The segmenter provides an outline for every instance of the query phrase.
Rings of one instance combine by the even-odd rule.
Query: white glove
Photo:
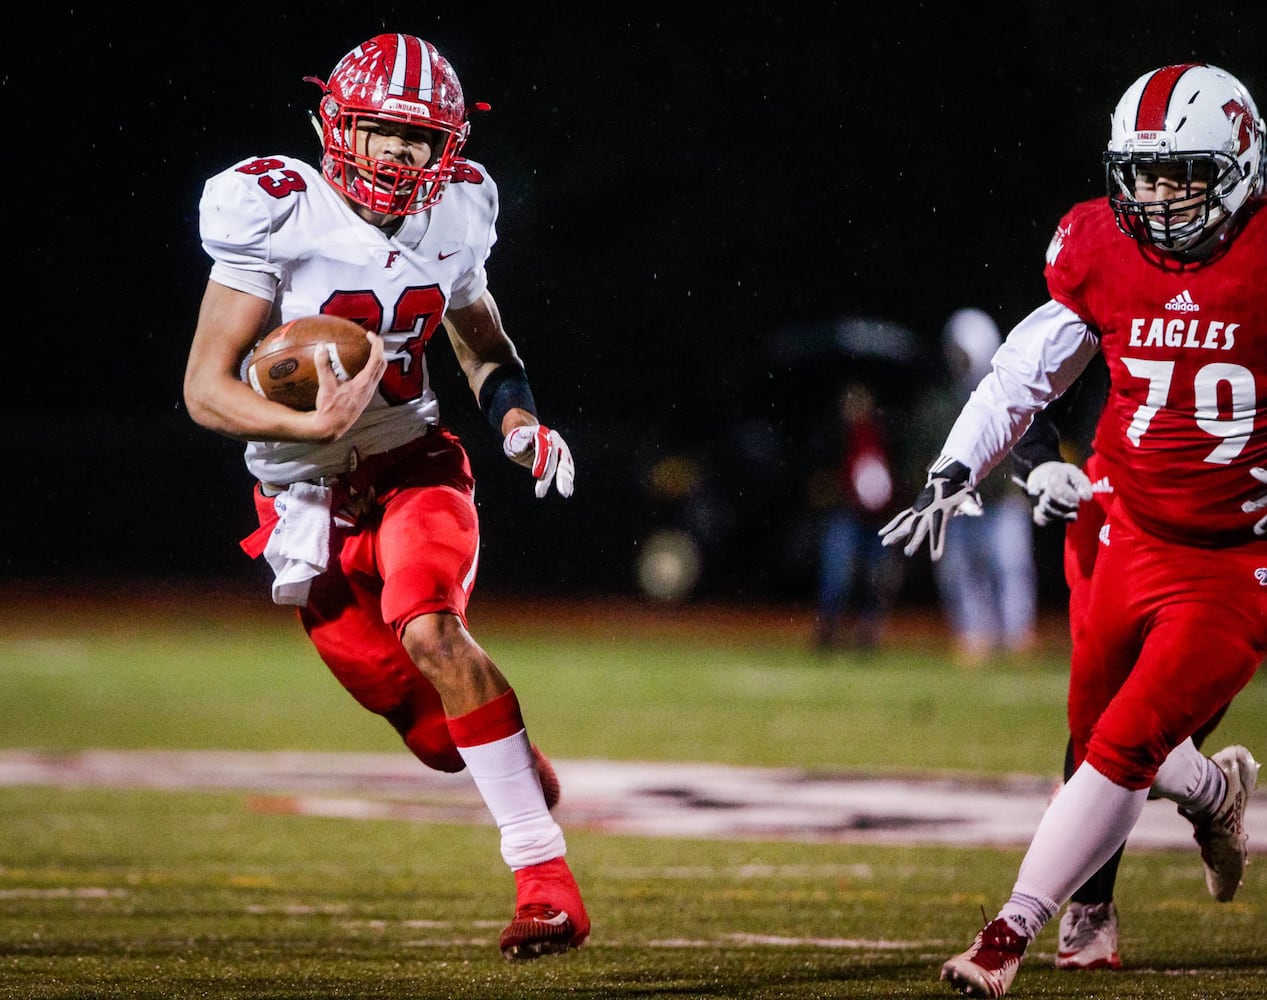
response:
[[[565,498],[572,496],[575,476],[574,464],[570,449],[559,433],[539,424],[516,427],[504,437],[503,450],[508,458],[530,470],[536,480],[535,495],[539,498],[545,498],[553,481],[559,494]]]
[[[1267,508],[1267,492],[1251,501],[1246,501],[1241,505],[1244,513],[1254,513]],[[1267,469],[1259,467],[1250,468],[1250,474],[1260,483],[1267,485]],[[1259,536],[1267,535],[1267,514],[1254,525],[1254,533]]]
[[[1084,472],[1073,464],[1050,460],[1037,466],[1030,472],[1025,484],[1026,492],[1036,500],[1032,513],[1034,523],[1039,526],[1045,526],[1057,520],[1070,521],[1076,520],[1079,502],[1091,500],[1093,495],[1092,484]]]
[[[969,470],[959,462],[943,460],[934,465],[925,486],[912,505],[900,513],[880,530],[883,546],[888,547],[910,538],[903,550],[906,556],[912,556],[927,536],[932,562],[938,561],[943,553],[946,531],[950,518],[958,514],[978,517],[983,511],[980,495],[968,484]]]

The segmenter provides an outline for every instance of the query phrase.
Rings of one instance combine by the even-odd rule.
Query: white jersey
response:
[[[362,220],[313,166],[288,156],[249,157],[207,180],[200,205],[200,231],[203,248],[214,259],[210,277],[219,283],[273,301],[275,311],[268,328],[299,317],[328,312],[353,320],[382,336],[388,367],[375,397],[348,433],[337,442],[249,442],[244,456],[249,472],[261,481],[281,485],[347,472],[352,448],[362,455],[390,450],[418,437],[439,420],[439,408],[427,374],[424,349],[448,308],[469,306],[484,293],[487,283],[484,266],[496,238],[497,188],[479,164],[466,160],[440,202],[426,212],[404,217],[401,227],[391,236]]]

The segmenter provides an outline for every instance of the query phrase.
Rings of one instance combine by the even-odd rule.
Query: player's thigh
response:
[[[1068,722],[1079,760],[1094,725],[1134,668],[1142,641],[1150,604],[1138,590],[1130,585],[1132,565],[1141,557],[1135,539],[1124,534],[1120,538],[1114,537],[1112,546],[1096,536],[1094,555],[1083,554],[1092,571],[1070,595],[1077,600],[1077,609],[1071,607],[1071,631],[1073,640],[1068,695]]]
[[[1142,644],[1135,666],[1096,724],[1087,748],[1087,758],[1104,774],[1127,787],[1148,787],[1165,755],[1219,714],[1253,676],[1262,657],[1247,629],[1245,619],[1223,602],[1204,599],[1173,604],[1159,611]]]
[[[1143,787],[1169,750],[1213,718],[1252,678],[1267,651],[1267,590],[1256,581],[1261,554],[1250,547],[1208,550],[1173,545],[1123,531],[1112,533],[1112,544],[1101,554],[1095,573],[1117,566],[1118,592],[1125,595],[1122,607],[1092,610],[1098,628],[1113,611],[1122,615],[1125,630],[1139,629],[1139,642],[1132,667],[1095,724],[1087,757],[1106,762],[1103,772],[1131,787]],[[1093,589],[1093,599],[1105,591]]]
[[[1177,734],[1181,740],[1216,714],[1250,681],[1267,652],[1267,588],[1258,581],[1266,553],[1250,546],[1205,550],[1156,544],[1154,565],[1144,567],[1158,595],[1137,665],[1129,683],[1148,684],[1171,709],[1171,724],[1181,727]]]
[[[406,489],[389,503],[377,531],[379,564],[383,580],[382,613],[399,635],[408,621],[417,615],[440,612],[452,613],[463,619],[478,567],[479,534],[478,517],[471,492],[442,486]]]
[[[381,714],[393,711],[410,698],[421,677],[389,624],[384,621],[380,606],[380,584],[376,576],[348,569],[357,563],[348,548],[370,544],[368,538],[352,538],[343,540],[332,554],[330,568],[313,582],[308,605],[300,610],[300,618],[322,660],[340,683],[363,707]]]

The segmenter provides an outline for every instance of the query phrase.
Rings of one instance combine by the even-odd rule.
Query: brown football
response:
[[[314,409],[318,385],[315,352],[322,344],[328,351],[336,377],[344,381],[361,371],[368,359],[370,347],[364,328],[349,320],[331,315],[313,315],[289,321],[269,332],[256,346],[247,366],[246,380],[260,395],[298,410]]]

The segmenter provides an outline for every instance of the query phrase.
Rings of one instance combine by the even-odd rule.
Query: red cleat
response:
[[[1000,998],[1007,994],[1025,954],[1028,941],[1014,932],[1004,919],[996,918],[981,930],[968,950],[947,961],[941,969],[940,979],[947,982],[956,990],[966,996]]]
[[[548,954],[556,954],[580,947],[589,935],[590,923],[576,883],[564,859],[560,857],[543,863],[516,870],[517,909],[514,918],[501,934],[499,946],[505,959],[526,962]]]

